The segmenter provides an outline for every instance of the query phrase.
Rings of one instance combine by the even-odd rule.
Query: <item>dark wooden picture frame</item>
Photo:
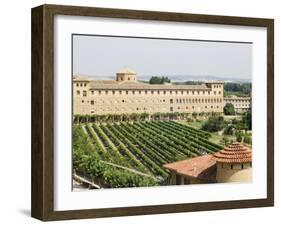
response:
[[[212,210],[242,208],[274,206],[274,20],[270,19],[218,16],[177,13],[115,9],[52,5],[43,5],[32,9],[32,188],[31,213],[32,217],[45,221],[56,220],[90,218],[153,214],[171,213],[178,212]],[[53,151],[54,107],[54,55],[54,15],[90,16],[99,17],[120,18],[163,21],[188,22],[214,24],[232,25],[265,27],[267,30],[267,198],[263,199],[257,199],[233,201],[226,201],[195,203],[172,204],[166,205],[130,207],[78,210],[60,211],[54,211],[54,155]]]

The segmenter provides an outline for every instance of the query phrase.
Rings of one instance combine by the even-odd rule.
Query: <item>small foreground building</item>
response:
[[[217,170],[216,175],[216,180],[218,183],[227,182],[251,182],[252,178],[252,150],[246,147],[239,143],[233,143],[222,150],[214,154],[214,157],[216,161]]]
[[[170,171],[169,184],[173,185],[196,184],[216,183],[233,182],[252,182],[252,150],[239,143],[233,143],[222,150],[214,154],[210,154],[197,157],[172,163],[166,164],[162,167]]]

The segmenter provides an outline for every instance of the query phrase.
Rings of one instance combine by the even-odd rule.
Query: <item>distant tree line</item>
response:
[[[182,85],[200,85],[204,83],[201,81],[186,81],[184,82],[176,82],[173,84]]]
[[[225,83],[224,86],[224,91],[228,93],[238,93],[246,95],[250,95],[251,93],[252,88],[252,84],[250,83]]]
[[[149,81],[150,84],[159,84],[170,83],[171,81],[168,77],[164,76],[152,76]]]

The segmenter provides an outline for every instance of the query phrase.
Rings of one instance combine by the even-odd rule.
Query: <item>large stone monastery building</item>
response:
[[[137,81],[136,72],[126,69],[119,71],[116,75],[116,80],[95,80],[90,78],[75,76],[73,79],[73,114],[90,114],[102,115],[106,114],[145,113],[153,114],[156,113],[171,113],[175,112],[182,113],[217,112],[222,113],[224,105],[223,96],[223,82],[206,82],[200,85],[183,85],[165,84],[157,85],[145,83]]]

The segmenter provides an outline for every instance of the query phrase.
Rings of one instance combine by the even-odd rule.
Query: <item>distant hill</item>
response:
[[[167,76],[173,82],[178,82],[193,81],[197,81],[216,80],[220,80],[225,82],[242,83],[251,83],[251,79],[247,78],[243,78],[242,75],[240,78],[230,77],[224,77],[209,75],[164,75],[162,76]],[[151,76],[146,75],[144,76],[140,75],[139,74],[138,79],[143,80],[149,80]]]
[[[173,83],[177,82],[196,81],[203,82],[201,81],[212,80],[218,80],[226,82],[239,83],[251,83],[251,79],[249,78],[243,78],[243,76],[239,77],[240,78],[230,77],[217,76],[209,75],[170,75],[167,74],[163,75],[137,75],[137,79],[140,80],[145,81],[149,81],[149,79],[153,76],[164,76],[169,78]],[[89,76],[97,79],[115,79],[115,76],[104,76],[98,75],[100,76]]]

